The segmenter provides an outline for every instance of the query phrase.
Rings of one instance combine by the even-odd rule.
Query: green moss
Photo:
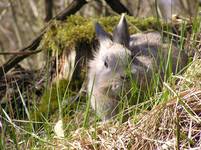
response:
[[[131,16],[126,16],[127,21],[129,26],[129,30],[130,34],[132,34],[136,33],[140,31],[155,30],[157,29],[161,26],[157,20],[158,19],[152,18],[153,17],[142,19],[144,18],[135,18]],[[117,24],[119,22],[120,16],[111,16],[109,17],[103,17],[98,20],[98,23],[99,21],[101,25],[103,25],[108,32],[112,32],[114,28]]]
[[[46,49],[54,51],[52,52],[58,51],[59,53],[63,50],[66,49],[70,49],[74,47],[75,47],[76,43],[83,41],[87,42],[91,42],[91,41],[94,36],[93,34],[94,34],[92,22],[88,21],[84,18],[80,16],[72,16],[68,18],[66,22],[64,22],[54,21],[45,34],[41,43],[42,49]]]
[[[101,17],[99,18],[84,18],[80,16],[76,15],[71,15],[67,20],[63,22],[58,21],[54,21],[50,26],[46,33],[45,34],[41,43],[41,47],[42,49],[51,50],[54,52],[60,52],[65,49],[70,49],[74,48],[77,43],[82,42],[91,43],[95,36],[94,29],[94,22],[98,22],[104,27],[107,32],[112,32],[114,27],[118,22],[120,18],[120,16]],[[129,30],[131,34],[135,33],[140,31],[155,30],[161,27],[161,23],[160,25],[157,19],[152,18],[140,19],[133,18],[135,17],[126,16],[129,26]]]

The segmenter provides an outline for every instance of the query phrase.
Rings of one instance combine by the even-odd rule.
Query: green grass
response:
[[[75,131],[81,136],[86,134],[88,130],[94,129],[92,137],[95,141],[98,140],[98,135],[100,131],[99,127],[100,123],[98,123],[99,119],[90,108],[90,104],[89,97],[83,96],[77,99],[75,103],[71,103],[72,97],[76,96],[76,92],[71,91],[70,86],[69,87],[70,81],[62,80],[52,84],[47,82],[45,89],[46,89],[43,95],[40,104],[33,95],[32,91],[22,91],[17,84],[18,97],[14,98],[14,106],[9,100],[0,106],[0,120],[2,124],[2,128],[0,128],[0,133],[1,137],[0,142],[0,149],[51,149],[58,148],[58,144],[67,149],[71,144],[72,137]],[[175,91],[176,87],[175,85],[176,81],[180,75],[171,75],[171,70],[169,70],[169,64],[171,64],[171,58],[168,57],[168,64],[165,69],[166,74],[163,87],[159,87],[159,75],[155,74],[152,80],[153,84],[144,92],[137,87],[135,81],[132,81],[132,86],[130,90],[129,95],[123,91],[119,94],[121,98],[120,103],[120,110],[114,122],[109,122],[110,125],[123,124],[125,112],[133,119],[133,124],[138,124],[139,115],[152,109],[153,107],[166,102],[173,96],[178,96]],[[192,87],[197,86],[195,82],[200,76],[196,71],[190,72],[189,69],[183,77],[189,80],[193,80],[190,82],[186,81],[180,88],[183,90]],[[198,35],[197,32],[200,31],[200,19],[195,19],[192,26],[190,41],[191,50],[197,46],[196,40]],[[179,42],[178,47],[181,49],[185,48],[189,41],[186,42],[186,35],[190,35],[186,23],[182,23],[180,32],[179,33]],[[62,120],[65,133],[65,137],[60,142],[55,136],[54,127],[58,120]],[[168,36],[167,41],[172,44],[172,30],[166,30],[165,32]],[[98,150],[98,143],[94,143],[93,148]],[[53,49],[58,46],[50,44],[49,48]],[[186,108],[190,115],[192,115],[192,111],[188,108]],[[128,24],[134,29],[132,21]],[[18,108],[19,99],[22,104]],[[62,32],[64,28],[62,28],[58,25]],[[77,132],[76,130],[78,129],[84,129]],[[63,39],[64,43],[67,39]],[[72,24],[75,25],[76,21]],[[133,105],[133,99],[135,102]],[[169,57],[171,54],[170,50]]]

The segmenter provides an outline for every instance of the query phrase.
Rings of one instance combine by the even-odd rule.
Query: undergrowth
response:
[[[134,128],[140,128],[140,131],[145,131],[142,129],[148,129],[144,132],[142,134],[150,136],[150,139],[146,138],[149,144],[155,140],[153,135],[157,134],[158,130],[151,130],[149,127],[157,128],[162,121],[171,129],[174,121],[170,119],[173,112],[168,110],[171,101],[183,91],[190,90],[194,88],[201,90],[201,78],[200,65],[201,63],[199,58],[195,58],[183,72],[179,74],[173,75],[167,70],[167,75],[161,87],[159,87],[159,76],[155,75],[152,86],[148,89],[146,93],[141,89],[136,86],[135,81],[131,81],[133,85],[128,96],[125,93],[121,95],[121,110],[117,117],[112,121],[103,124],[90,108],[89,96],[83,95],[77,95],[77,91],[72,91],[69,87],[69,83],[74,81],[63,80],[46,84],[45,91],[39,102],[34,97],[33,91],[22,91],[22,88],[17,88],[18,95],[13,99],[18,103],[19,99],[22,103],[21,108],[16,107],[8,100],[5,104],[0,106],[0,149],[70,149],[106,149],[120,147],[125,144],[129,148],[137,148],[137,143],[133,143],[132,138],[136,139],[141,147],[148,147],[146,143],[142,143],[144,139],[140,135],[135,132]],[[114,26],[119,21],[119,16],[102,18],[88,19],[78,16],[72,16],[67,19],[65,23],[57,22],[53,23],[44,36],[41,45],[41,49],[55,51],[59,52],[67,48],[73,48],[80,39],[90,43],[94,38],[94,33],[93,22],[98,20],[106,29],[107,31],[111,32]],[[128,19],[130,34],[150,30],[159,30],[164,36],[166,42],[171,43],[177,41],[177,46],[181,49],[186,49],[189,51],[197,48],[200,29],[200,18],[194,20],[190,27],[187,22],[179,23],[179,31],[175,37],[170,24],[161,23],[156,19],[150,18],[144,19],[134,19],[131,17],[126,17]],[[117,145],[113,145],[115,138],[118,142],[118,138],[130,138],[130,140],[122,140],[121,146]],[[189,147],[196,144],[192,137],[188,142],[190,143]],[[185,133],[181,131],[180,141],[184,139]],[[186,114],[193,116],[191,108]],[[164,144],[167,138],[171,139],[167,133],[167,137],[163,137]],[[132,128],[133,137],[128,134]],[[175,130],[174,133],[178,136],[179,132]],[[125,115],[129,121],[123,120]],[[199,115],[196,121],[201,121]],[[174,103],[181,102],[179,100]],[[162,116],[164,120],[160,120]],[[176,108],[172,107],[173,111]],[[19,112],[20,108],[23,110]],[[147,117],[148,113],[151,115]],[[184,105],[180,103],[182,107]],[[177,123],[181,125],[182,123]]]

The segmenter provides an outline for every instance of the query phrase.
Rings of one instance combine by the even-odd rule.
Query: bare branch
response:
[[[56,16],[53,18],[55,19],[63,21],[64,20],[70,15],[76,13],[83,5],[87,3],[85,0],[74,0],[69,6]],[[14,56],[11,58],[4,64],[0,67],[0,77],[1,79],[4,75],[6,73],[11,69],[25,58],[33,54],[34,53],[31,53],[27,55]],[[37,47],[38,47],[48,25],[47,26],[43,28],[41,32],[29,45],[25,47],[18,51],[25,51],[27,50],[32,51],[36,51]],[[51,20],[50,23],[48,24],[51,24]]]
[[[73,2],[65,9],[56,16],[54,18],[58,20],[62,20],[61,21],[66,19],[67,17],[68,16],[75,13],[79,10],[80,10],[80,9],[83,5],[87,3],[86,0],[73,0]]]
[[[30,55],[35,54],[41,51],[42,50],[39,50],[35,51],[23,51],[25,52],[21,51],[14,51],[4,52],[0,52],[0,55]],[[0,42],[0,46],[1,48],[1,44]]]
[[[38,17],[39,13],[38,12],[37,7],[34,1],[33,0],[29,0],[30,6],[35,17]]]
[[[105,0],[110,7],[116,12],[120,14],[123,13],[127,13],[128,15],[132,15],[132,13],[118,0]]]
[[[53,0],[45,0],[45,10],[46,16],[45,21],[47,22],[52,19],[53,15]]]

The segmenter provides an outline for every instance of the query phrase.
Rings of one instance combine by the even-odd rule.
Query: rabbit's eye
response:
[[[108,56],[107,56],[104,61],[104,65],[107,69],[109,66],[109,62],[108,64],[109,60]]]
[[[107,69],[108,68],[108,64],[106,60],[104,61],[104,65]]]

